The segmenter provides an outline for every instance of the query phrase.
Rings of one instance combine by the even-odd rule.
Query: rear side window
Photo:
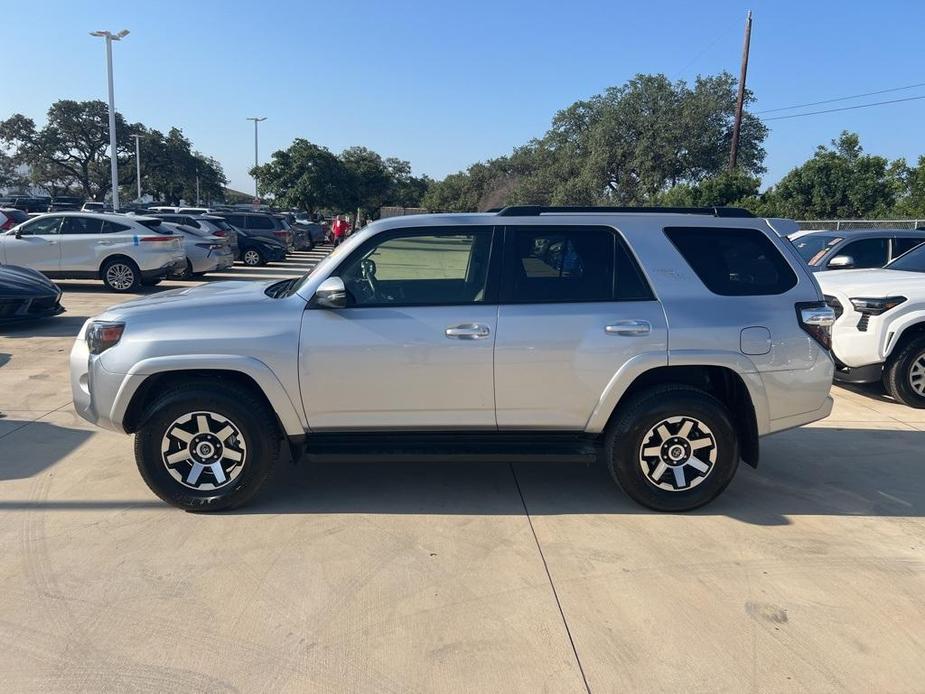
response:
[[[102,227],[102,233],[115,233],[120,232],[127,231],[132,228],[123,224],[110,221],[104,221]]]
[[[893,240],[894,245],[893,256],[894,258],[905,253],[923,243],[923,239],[911,237],[898,237]]]
[[[247,216],[247,227],[250,229],[256,229],[271,230],[275,228],[273,221],[270,217],[259,215]]]
[[[622,300],[647,300],[652,298],[651,292],[625,247],[612,230],[604,227],[508,227],[508,238],[504,264],[503,303],[524,303],[591,302]]]
[[[665,234],[708,289],[715,294],[726,296],[745,296],[772,295],[784,293],[796,285],[797,277],[785,259],[770,240],[761,232],[755,229],[732,228],[666,227]]]
[[[243,229],[245,227],[243,215],[225,215],[224,219],[230,224]]]

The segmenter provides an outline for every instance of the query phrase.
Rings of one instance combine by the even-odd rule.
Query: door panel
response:
[[[97,217],[75,217],[66,217],[61,228],[61,268],[63,272],[93,272],[99,269],[104,252],[108,247],[116,242],[116,237],[111,234],[101,234],[103,220]]]
[[[611,379],[625,362],[643,352],[658,352],[667,355],[667,329],[661,305],[654,301],[639,302],[604,302],[567,304],[504,305],[500,307],[495,352],[495,384],[498,427],[502,429],[533,428],[537,427],[582,430]],[[645,322],[649,325],[648,333],[644,331]]]
[[[23,237],[17,238],[11,234],[4,235],[2,239],[7,264],[24,266],[43,272],[57,272],[60,267],[60,238],[58,231],[61,217],[44,217],[25,224],[21,229]]]

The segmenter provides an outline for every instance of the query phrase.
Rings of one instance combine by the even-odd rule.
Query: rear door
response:
[[[67,272],[91,272],[99,269],[99,261],[104,241],[103,228],[104,220],[99,217],[89,215],[81,216],[65,217],[61,229],[61,270]]]
[[[50,215],[28,222],[19,227],[20,239],[13,234],[6,234],[0,237],[3,247],[6,264],[28,267],[43,272],[54,273],[60,269],[60,237],[59,232],[62,216]]]
[[[506,227],[502,285],[495,350],[495,392],[498,426],[502,429],[547,428],[582,431],[609,382],[625,362],[640,353],[653,352],[667,356],[667,331],[664,313],[651,291],[622,237],[613,228],[594,226],[523,226]]]

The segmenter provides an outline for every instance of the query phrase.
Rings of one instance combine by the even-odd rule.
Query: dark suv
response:
[[[230,224],[252,236],[270,236],[282,242],[288,249],[292,249],[293,243],[292,233],[284,225],[281,220],[270,214],[258,212],[218,211],[215,215],[223,218]]]

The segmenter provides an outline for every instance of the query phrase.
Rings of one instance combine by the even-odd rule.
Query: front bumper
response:
[[[55,316],[67,310],[60,304],[61,292],[56,295],[25,297],[0,297],[0,323],[14,322]]]
[[[846,365],[836,358],[836,368],[834,374],[834,380],[840,382],[858,384],[879,382],[882,378],[883,374],[883,363],[876,363],[863,366],[854,367]]]

